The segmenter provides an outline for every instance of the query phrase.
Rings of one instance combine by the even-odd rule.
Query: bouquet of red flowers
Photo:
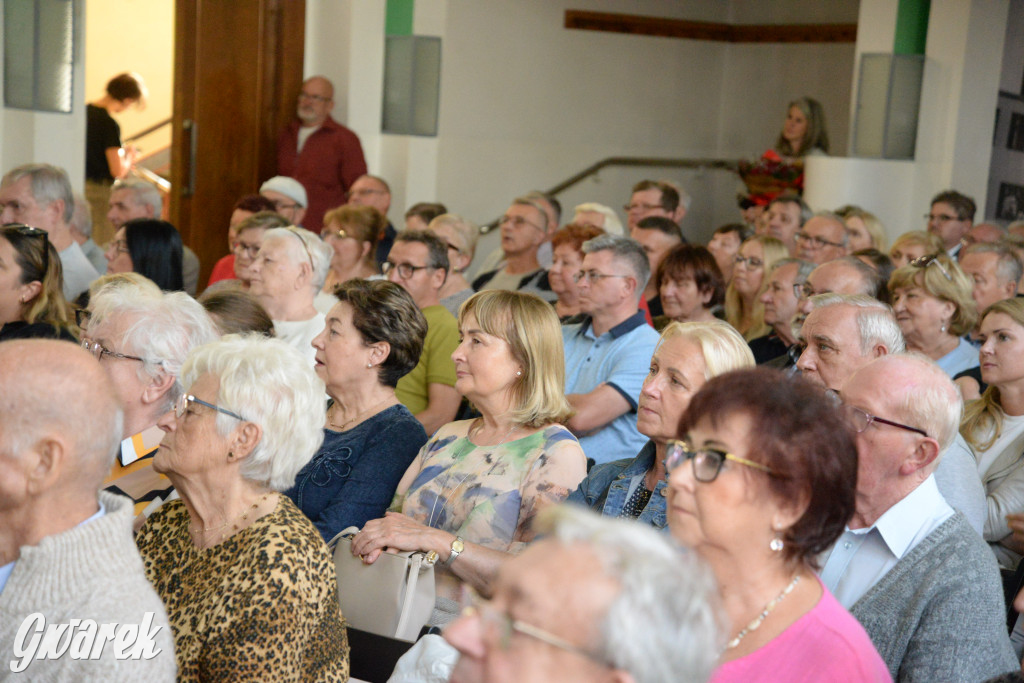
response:
[[[784,160],[773,150],[769,150],[757,161],[741,160],[738,165],[739,173],[749,193],[749,199],[758,205],[766,205],[774,198],[786,191],[794,191],[798,194],[802,192],[803,182],[803,160]]]

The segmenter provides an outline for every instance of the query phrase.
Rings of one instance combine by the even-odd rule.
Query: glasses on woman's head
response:
[[[726,460],[732,461],[773,475],[773,470],[765,465],[739,457],[720,449],[706,448],[695,450],[685,441],[669,440],[667,444],[666,456],[663,462],[667,477],[686,460],[691,461],[695,479],[700,482],[705,483],[713,482],[718,476]]]
[[[298,231],[298,229],[294,226],[289,226],[284,228],[294,235],[301,243],[306,253],[310,263],[311,268],[315,269],[312,255],[306,241]]]
[[[180,419],[186,412],[189,403],[195,403],[212,409],[216,411],[244,422],[246,420],[238,414],[197,398],[193,395],[187,394],[182,394],[175,403],[174,410],[175,416]]]
[[[862,433],[873,423],[878,423],[894,427],[919,434],[924,437],[928,437],[928,433],[921,429],[879,417],[871,414],[861,409],[849,404],[843,404],[842,410],[848,424],[858,433]]]
[[[95,357],[98,361],[102,361],[104,356],[120,359],[134,360],[146,363],[146,359],[137,356],[116,352],[106,348],[99,342],[93,341],[83,337],[81,342],[81,346]]]
[[[40,228],[30,226],[20,223],[10,223],[3,226],[5,230],[10,230],[19,235],[40,240],[42,244],[42,270],[44,274],[49,270],[49,252],[48,233]]]
[[[947,279],[952,282],[953,278],[947,269],[938,259],[937,255],[929,254],[914,259],[909,262],[911,266],[924,269],[932,265],[936,265]]]

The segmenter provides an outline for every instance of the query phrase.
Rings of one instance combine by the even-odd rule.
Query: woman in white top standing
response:
[[[1024,553],[1024,544],[1012,537],[1007,514],[1024,512],[1024,377],[1024,300],[1008,299],[997,302],[985,310],[980,327],[980,337],[983,341],[980,353],[981,376],[988,387],[980,398],[967,404],[960,432],[972,447],[978,460],[978,470],[987,493],[988,513],[984,529],[984,537],[990,544],[1001,566],[1013,570]]]

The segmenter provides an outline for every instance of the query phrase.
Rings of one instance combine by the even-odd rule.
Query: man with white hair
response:
[[[1019,667],[1008,639],[1002,587],[997,564],[986,543],[959,513],[954,511],[940,494],[933,475],[939,459],[957,431],[962,410],[960,395],[947,375],[925,356],[898,354],[879,358],[858,369],[843,385],[841,393],[849,423],[856,432],[859,463],[855,512],[845,531],[826,556],[820,578],[839,601],[861,622],[896,681],[982,681]]]
[[[64,341],[21,340],[0,343],[0,616],[0,655],[5,672],[31,680],[174,681],[176,672],[173,636],[162,602],[149,583],[131,533],[133,515],[130,500],[98,490],[122,431],[122,415],[112,383],[87,353]]]
[[[47,164],[27,164],[11,170],[0,181],[0,223],[20,223],[46,231],[50,242],[59,253],[63,274],[63,293],[70,302],[76,299],[99,275],[71,234],[70,225],[74,209],[74,197],[68,176],[63,169]]]
[[[275,228],[265,231],[258,255],[250,267],[250,291],[261,303],[273,321],[276,337],[291,344],[306,356],[312,365],[315,361],[315,350],[311,345],[312,340],[325,328],[325,316],[314,307],[313,301],[325,282],[333,250],[315,234],[302,228],[291,226],[284,228]]]
[[[100,289],[90,302],[91,316],[82,336],[83,346],[92,353],[111,380],[124,410],[124,428],[114,465],[103,485],[106,490],[127,496],[134,501],[137,515],[146,516],[167,500],[173,488],[168,479],[152,470],[152,461],[164,433],[156,423],[173,405],[183,391],[178,378],[182,364],[191,349],[217,339],[215,328],[202,306],[183,292],[163,293],[153,286],[112,283]]]
[[[153,184],[140,178],[127,178],[114,182],[111,191],[107,217],[116,232],[129,220],[140,218],[161,219],[163,203],[159,189]],[[182,274],[185,290],[194,297],[197,291],[200,267],[199,259],[189,247],[183,244]]]
[[[93,266],[101,275],[107,271],[107,262],[104,251],[95,243],[92,237],[93,220],[89,203],[80,193],[74,193],[74,210],[70,226],[71,236],[81,247],[85,255]]]
[[[959,263],[963,271],[973,279],[972,295],[980,315],[989,306],[998,301],[1015,297],[1018,291],[1018,284],[1024,272],[1024,266],[1014,250],[1004,243],[982,243],[973,244],[962,249],[959,258]]]
[[[714,583],[709,572],[693,553],[680,553],[666,536],[633,522],[600,517],[590,512],[566,506],[550,510],[540,521],[544,537],[501,566],[489,600],[480,599],[444,631],[444,638],[461,653],[450,679],[454,683],[496,683],[508,681],[617,681],[621,683],[668,683],[676,681],[706,682],[715,666],[722,642]]]
[[[796,366],[806,379],[837,392],[853,373],[873,360],[885,355],[905,352],[905,341],[890,307],[866,295],[823,294],[812,297],[813,308],[799,333],[799,341],[803,349]],[[987,514],[986,494],[977,471],[976,459],[963,437],[955,431],[934,472],[939,491],[952,507],[962,512],[972,527],[981,535]]]
[[[572,223],[592,226],[603,230],[608,234],[624,236],[625,232],[620,219],[613,209],[603,204],[589,202],[578,205],[574,208]]]

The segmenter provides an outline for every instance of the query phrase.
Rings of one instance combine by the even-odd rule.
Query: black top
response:
[[[764,336],[753,339],[748,344],[753,353],[756,364],[760,365],[787,353],[788,347],[775,333],[770,333]]]
[[[58,339],[77,343],[77,339],[65,328],[57,328],[51,324],[43,322],[38,322],[30,324],[24,321],[16,321],[0,325],[0,341],[35,338]]]
[[[975,366],[975,367],[962,371],[954,376],[954,380],[963,377],[969,377],[975,380],[979,386],[979,393],[984,393],[988,385],[982,381],[980,366]]]
[[[658,316],[664,315],[663,307],[660,298],[660,294],[646,301],[647,302],[649,311],[652,319]]]
[[[109,114],[106,109],[87,103],[86,158],[86,178],[95,181],[113,181],[106,155],[106,150],[113,147],[121,148],[120,128],[116,121]]]

